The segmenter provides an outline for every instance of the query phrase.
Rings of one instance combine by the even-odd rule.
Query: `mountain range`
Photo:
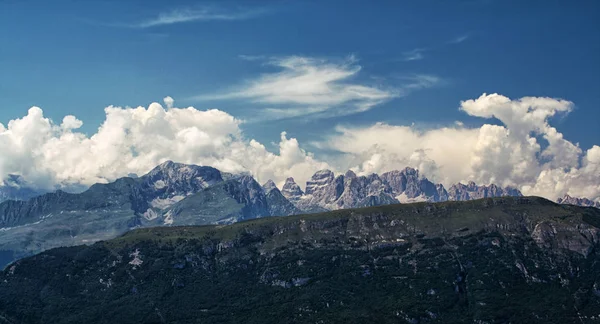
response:
[[[566,195],[562,198],[558,198],[556,203],[562,204],[566,204],[579,206],[586,207],[591,207],[600,208],[600,202],[596,202],[586,198],[580,198],[572,197],[568,195]]]
[[[352,171],[336,176],[331,170],[322,170],[315,173],[307,183],[304,190],[290,177],[280,189],[270,180],[261,185],[248,174],[231,174],[206,166],[187,165],[167,161],[140,177],[126,177],[107,184],[95,184],[85,191],[77,194],[60,191],[48,193],[25,200],[8,200],[0,203],[0,267],[16,259],[55,247],[88,244],[101,240],[111,239],[131,229],[147,227],[218,224],[229,224],[250,219],[274,216],[284,216],[351,208],[366,207],[401,203],[424,202],[462,201],[493,197],[512,196],[522,196],[518,190],[510,187],[502,188],[495,185],[479,186],[472,182],[453,185],[447,191],[442,184],[435,184],[419,174],[418,170],[407,168],[378,175],[358,176]]]
[[[0,323],[280,323],[555,323],[595,323],[600,313],[600,209],[557,204],[539,197],[501,197],[455,202],[397,204],[313,214],[243,220],[231,225],[185,226],[165,226],[135,229],[118,238],[89,245],[53,249],[15,262],[0,272]],[[272,182],[260,188],[248,178],[241,178],[235,183],[227,181],[217,182],[220,174],[211,168],[184,167],[186,176],[171,174],[179,189],[173,191],[162,185],[163,177],[144,177],[140,180],[120,180],[118,188],[135,189],[136,195],[157,202],[209,185],[199,200],[220,208],[220,200],[212,198],[229,196],[240,205],[222,213],[222,217],[230,217],[246,206],[248,215],[259,215],[271,209],[263,191],[276,192]],[[330,206],[351,201],[342,194],[334,200],[315,189],[330,181],[330,173],[320,173],[305,194],[317,197]],[[108,196],[111,204],[130,204],[133,196],[119,202],[113,201],[113,185],[95,187],[94,191]],[[61,201],[75,201],[72,196],[62,196]],[[191,195],[172,205],[176,206],[196,195]],[[174,209],[170,207],[173,221],[178,221]],[[171,172],[171,168],[163,168],[155,173]],[[160,188],[160,194],[143,188]]]

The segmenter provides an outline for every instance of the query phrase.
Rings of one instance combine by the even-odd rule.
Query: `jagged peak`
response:
[[[562,198],[558,198],[558,200],[569,200],[574,198],[568,194],[565,194]]]
[[[262,185],[262,188],[266,191],[264,192],[268,192],[274,189],[278,189],[274,181],[270,179],[266,182],[266,183]]]
[[[192,176],[198,172],[202,170],[212,172],[217,172],[221,175],[223,173],[219,170],[209,166],[201,166],[193,164],[187,164],[175,162],[169,160],[160,164],[153,169],[142,177],[155,176],[159,174],[163,174],[169,177],[175,175],[179,176],[183,174],[184,178],[186,174]]]
[[[419,176],[419,170],[411,167],[406,167],[400,172],[403,173],[406,175],[413,175],[417,177]]]
[[[167,161],[161,163],[154,169],[168,169],[172,168],[177,164],[171,160],[167,160]]]
[[[344,175],[344,177],[349,178],[356,178],[357,176],[355,172],[351,170],[348,170]]]
[[[557,199],[557,203],[562,204],[569,204],[583,206],[590,206],[598,208],[600,208],[600,202],[592,200],[588,198],[584,197],[574,197],[568,194],[564,194],[563,198],[559,198]]]
[[[161,163],[151,170],[148,174],[151,175],[163,172],[173,171],[179,169],[183,166],[185,165],[177,163],[176,163],[170,160],[169,160],[162,163]]]
[[[303,197],[304,193],[300,187],[294,180],[294,178],[290,177],[288,178],[287,178],[285,183],[282,188],[281,192],[286,198],[294,200],[295,199],[299,199],[302,195]]]
[[[332,178],[334,177],[334,173],[331,170],[327,169],[323,169],[314,173],[312,177],[314,179],[319,179],[327,177],[331,177]]]
[[[465,189],[470,190],[475,189],[480,187],[473,181],[471,180],[466,183],[465,185],[463,182],[459,182],[455,184],[452,185],[451,188]]]
[[[401,172],[400,170],[390,170],[392,171],[388,171],[381,174],[382,177],[393,176],[398,176],[402,173]]]

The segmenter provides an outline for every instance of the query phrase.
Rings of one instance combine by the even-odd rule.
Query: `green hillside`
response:
[[[9,265],[0,276],[0,322],[13,323],[583,323],[600,322],[600,209],[558,205],[538,197],[506,197],[463,202],[402,204],[297,216],[261,218],[225,226],[161,227],[134,230],[118,238],[88,246],[53,249]]]

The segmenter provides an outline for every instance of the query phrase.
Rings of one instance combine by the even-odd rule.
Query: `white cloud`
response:
[[[401,57],[398,59],[401,61],[407,61],[405,62],[421,60],[425,58],[425,53],[440,50],[444,48],[449,45],[462,43],[467,40],[471,36],[469,34],[465,34],[454,38],[446,42],[441,44],[424,47],[417,48],[407,51],[403,52]]]
[[[430,87],[440,79],[431,76],[425,83],[422,76],[416,76],[406,84],[393,88],[386,88],[362,84],[355,80],[361,70],[355,57],[351,56],[341,61],[295,56],[268,59],[267,64],[280,69],[276,72],[268,73],[250,81],[234,90],[223,94],[198,96],[198,100],[248,99],[255,103],[270,106],[262,110],[263,118],[276,119],[302,116],[325,117],[347,115],[367,111],[377,105],[398,97],[405,95],[409,92],[424,87]]]
[[[198,110],[194,108],[163,108],[159,103],[152,103],[149,107],[125,108],[109,106],[105,109],[106,119],[97,132],[89,137],[76,131],[83,123],[72,116],[67,116],[59,127],[43,115],[42,109],[35,107],[31,108],[26,117],[8,122],[8,127],[0,126],[0,179],[4,179],[9,174],[19,174],[29,181],[44,189],[56,186],[90,185],[97,182],[107,182],[131,173],[143,174],[165,160],[173,160],[178,162],[213,166],[223,171],[236,172],[249,171],[261,181],[273,179],[281,184],[287,176],[293,176],[304,182],[317,170],[328,167],[326,163],[316,161],[311,155],[300,148],[296,139],[287,137],[283,132],[281,136],[278,154],[271,153],[261,144],[253,140],[245,140],[239,128],[240,121],[225,112],[217,110]],[[164,101],[170,107],[174,103],[172,98],[166,97]]]

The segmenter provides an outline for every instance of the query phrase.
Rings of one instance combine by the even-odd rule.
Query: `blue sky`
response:
[[[352,1],[72,1],[0,0],[0,149],[7,153],[0,157],[0,179],[10,174],[26,175],[43,187],[93,183],[145,171],[165,159],[216,166],[227,171],[250,170],[261,182],[271,178],[279,182],[291,175],[303,181],[319,168],[330,167],[342,172],[348,167],[367,174],[413,165],[444,185],[462,181],[518,186],[525,194],[535,194],[553,199],[566,193],[600,199],[600,1],[506,1],[490,0]],[[175,99],[174,107],[196,107],[193,111],[167,110],[166,115],[149,105],[168,96]],[[103,111],[108,106],[148,107],[143,113],[126,110]],[[28,110],[35,105],[60,128],[45,127],[39,110]],[[229,119],[230,115],[245,121],[241,126]],[[110,116],[104,131],[97,129]],[[7,122],[28,116],[12,126]],[[77,116],[61,124],[65,115]],[[147,120],[158,117],[155,128]],[[75,138],[71,132],[79,127],[84,122]],[[243,136],[231,141],[232,133]]]
[[[426,127],[448,124],[457,120],[478,125],[485,121],[467,116],[457,109],[460,101],[496,92],[512,98],[527,96],[546,96],[563,98],[575,102],[576,109],[557,125],[568,138],[586,148],[598,142],[600,113],[600,3],[592,1],[381,1],[374,5],[364,1],[230,1],[205,3],[181,1],[19,1],[5,0],[0,2],[0,37],[4,43],[0,50],[0,121],[4,122],[24,115],[31,105],[41,106],[47,115],[58,121],[66,114],[73,114],[84,121],[84,131],[93,133],[104,119],[103,107],[110,105],[145,105],[169,95],[181,106],[193,105],[198,108],[215,107],[242,119],[255,114],[257,105],[246,98],[212,101],[193,100],[194,96],[220,93],[272,70],[262,62],[241,59],[240,55],[274,57],[297,55],[341,59],[353,54],[362,70],[352,78],[356,83],[394,88],[416,75],[436,76],[440,82],[379,104],[368,111],[347,116],[319,119],[296,118],[243,125],[246,135],[266,143],[276,141],[282,129],[300,139],[309,139],[335,124],[368,124],[378,121],[406,125],[413,123]],[[133,26],[156,20],[162,13],[197,12],[205,8],[230,15],[232,19],[196,20],[159,24],[140,29]]]

